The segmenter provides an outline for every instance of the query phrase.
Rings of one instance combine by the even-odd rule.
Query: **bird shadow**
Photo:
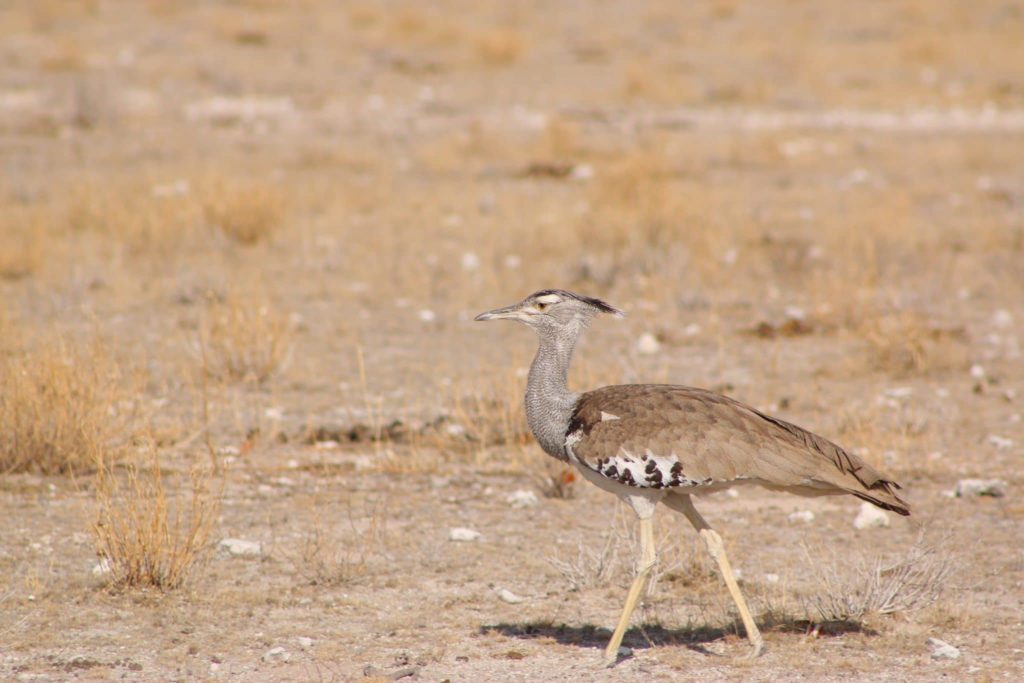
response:
[[[636,650],[660,646],[683,646],[710,656],[721,656],[707,648],[707,644],[744,633],[741,624],[737,623],[720,626],[689,626],[678,628],[667,628],[660,624],[645,624],[628,629],[623,640],[624,645]],[[548,638],[561,644],[585,648],[604,649],[612,633],[608,629],[590,624],[574,625],[544,621],[484,625],[480,629],[481,634],[496,633],[509,637],[527,640]],[[809,637],[836,637],[851,633],[858,633],[871,636],[878,635],[876,631],[859,622],[850,620],[815,622],[804,619],[782,619],[759,624],[763,633],[781,633],[801,635]]]

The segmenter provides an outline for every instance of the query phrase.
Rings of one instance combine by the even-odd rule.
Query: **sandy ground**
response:
[[[1020,504],[1024,377],[1024,13],[1015,3],[731,3],[482,3],[166,2],[24,0],[0,7],[0,335],[3,357],[22,358],[47,340],[98,341],[123,372],[124,402],[141,408],[137,428],[155,441],[173,493],[189,467],[216,459],[226,473],[208,482],[222,497],[208,547],[181,588],[116,587],[96,566],[97,483],[91,475],[2,474],[0,483],[0,678],[15,680],[356,680],[378,677],[431,681],[872,680],[1017,680],[1024,677],[1024,505]],[[703,514],[721,531],[767,642],[767,654],[752,662],[727,594],[686,521],[659,515],[660,577],[625,638],[634,655],[605,670],[598,661],[630,582],[635,546],[631,522],[608,495],[577,484],[572,498],[550,496],[552,466],[523,431],[519,392],[535,341],[525,329],[471,323],[472,315],[553,285],[604,297],[630,315],[596,322],[581,347],[573,381],[580,389],[614,381],[666,381],[716,388],[852,447],[903,483],[914,514],[882,528],[854,530],[859,500],[838,498],[808,500],[750,489],[698,501]],[[822,572],[856,577],[859,564],[902,558],[921,533],[953,569],[937,602],[922,609],[829,622],[813,606],[829,593]],[[223,376],[202,353],[204,341],[247,357],[272,356],[266,378]],[[959,479],[1000,478],[1004,497],[951,497]],[[260,543],[258,556],[232,556],[218,542],[234,538]],[[929,637],[958,647],[959,659],[933,659]],[[217,328],[218,307],[257,314]],[[480,532],[471,543],[448,540],[458,526]],[[535,494],[534,505],[509,502],[520,490]]]

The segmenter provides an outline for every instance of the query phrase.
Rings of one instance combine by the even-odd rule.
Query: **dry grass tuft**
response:
[[[96,234],[123,245],[133,252],[151,252],[166,256],[168,249],[178,249],[188,243],[188,238],[198,233],[199,213],[185,181],[180,182],[181,191],[166,195],[137,180],[109,179],[105,181],[91,180],[81,182],[69,190],[62,221],[71,232]]]
[[[223,484],[212,484],[209,471],[198,467],[192,468],[179,492],[169,492],[170,477],[162,470],[155,446],[147,443],[141,449],[137,460],[126,467],[123,479],[106,463],[101,463],[96,478],[97,519],[93,529],[102,566],[108,567],[110,585],[117,587],[152,587],[167,591],[181,586],[209,549],[210,536],[220,508]]]
[[[325,530],[321,510],[317,507],[312,530],[308,533],[300,555],[292,560],[296,571],[313,586],[333,586],[349,584],[366,575],[369,570],[372,559],[382,554],[386,543],[386,528],[383,505],[368,502],[363,519],[357,519],[350,507],[348,514],[348,532],[336,537]]]
[[[208,223],[218,229],[234,241],[243,245],[253,245],[267,240],[281,228],[284,214],[284,197],[276,186],[266,183],[234,183],[218,182],[206,191],[203,201],[204,214]]]
[[[869,318],[863,321],[858,330],[867,342],[872,365],[879,370],[895,376],[901,376],[966,367],[968,361],[967,348],[962,330],[940,328],[930,323],[924,315],[913,311],[901,311],[896,313]]]
[[[462,387],[452,388],[447,410],[450,420],[439,430],[440,446],[447,450],[456,449],[470,450],[483,453],[493,446],[514,447],[525,447],[533,442],[522,405],[526,378],[508,367],[481,374],[484,379],[467,391]]]
[[[204,312],[198,334],[198,345],[204,372],[212,379],[253,382],[264,382],[283,366],[290,355],[293,327],[288,317],[276,311],[269,303],[228,299],[227,301],[210,303]]]
[[[824,563],[812,558],[809,550],[805,548],[809,563],[816,575],[820,588],[809,600],[809,611],[815,611],[822,621],[857,621],[871,615],[904,613],[929,607],[939,599],[953,571],[953,561],[948,552],[928,544],[922,535],[904,555],[891,564],[879,557],[869,560],[860,559],[855,565],[845,559],[833,558],[832,562]]]
[[[120,369],[97,345],[87,349],[75,349],[60,343],[44,343],[25,352],[0,357],[0,472],[75,473],[94,469],[102,459],[111,457],[118,451],[117,441],[131,435],[134,406]]]
[[[476,54],[483,63],[493,66],[505,66],[519,61],[527,50],[526,42],[520,32],[506,28],[495,28],[480,33],[474,37],[473,42]]]
[[[29,277],[37,272],[45,260],[45,241],[43,233],[45,226],[39,213],[22,212],[5,207],[0,218],[0,280],[18,280]]]

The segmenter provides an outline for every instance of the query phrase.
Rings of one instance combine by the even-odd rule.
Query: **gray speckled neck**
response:
[[[546,453],[561,460],[568,460],[564,450],[566,431],[579,395],[568,390],[567,383],[568,370],[575,345],[583,328],[583,324],[579,322],[554,329],[538,330],[540,341],[538,350],[530,368],[525,399],[525,408],[528,423],[535,437]]]

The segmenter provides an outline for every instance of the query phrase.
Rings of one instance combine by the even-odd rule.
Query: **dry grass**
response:
[[[200,215],[186,180],[180,180],[174,192],[164,192],[160,185],[152,185],[136,179],[114,178],[92,178],[78,183],[69,189],[62,215],[56,220],[73,233],[90,233],[124,246],[133,253],[149,252],[162,256],[189,246],[201,227]]]
[[[283,195],[275,185],[263,182],[217,181],[204,191],[203,208],[207,222],[238,244],[251,245],[266,241],[280,229],[283,223],[285,204]]]
[[[162,470],[155,445],[148,443],[140,447],[137,458],[124,468],[123,476],[106,462],[101,463],[95,479],[97,518],[92,528],[102,566],[109,568],[109,583],[115,587],[151,587],[167,590],[181,586],[208,552],[210,537],[219,512],[224,482],[213,481],[208,470],[195,466],[186,475],[171,476]]]
[[[805,553],[818,581],[819,589],[809,600],[809,607],[824,621],[858,621],[868,616],[904,613],[918,610],[934,605],[941,595],[954,569],[953,559],[946,550],[927,543],[922,534],[913,546],[894,562],[888,562],[879,556],[869,560],[862,558],[852,565],[847,558],[833,558],[831,562],[823,562],[816,558],[805,547]]]
[[[215,301],[208,304],[201,319],[197,341],[203,369],[208,377],[219,380],[254,382],[258,383],[266,381],[286,363],[290,355],[293,327],[288,317],[278,312],[269,303],[232,297],[222,302]]]
[[[350,506],[347,516],[347,529],[338,534],[324,528],[323,509],[316,505],[312,528],[307,534],[300,554],[292,560],[298,574],[314,586],[334,586],[348,584],[365,576],[370,569],[373,561],[383,556],[387,543],[386,519],[384,515],[386,507],[373,501],[364,504],[364,515],[357,517]]]
[[[896,377],[966,368],[968,361],[968,350],[965,341],[965,333],[961,330],[942,328],[930,323],[923,314],[913,311],[901,311],[895,313],[867,318],[861,324],[858,330],[867,343],[872,365],[878,370]]]
[[[18,280],[29,277],[36,273],[45,262],[46,254],[45,223],[39,211],[18,210],[12,207],[5,207],[0,214],[0,280]]]
[[[524,447],[533,442],[526,420],[523,405],[526,377],[512,368],[506,367],[484,372],[483,378],[467,389],[465,385],[452,386],[446,411],[450,419],[439,430],[439,445],[448,450],[454,449],[468,450],[482,455],[495,446],[518,451],[521,456]]]
[[[474,37],[473,43],[477,57],[485,64],[493,66],[502,66],[511,64],[519,61],[527,50],[526,42],[521,33],[515,30],[506,28],[496,28],[480,32]]]
[[[97,345],[85,348],[75,348],[61,342],[44,342],[25,352],[0,357],[0,472],[76,473],[95,469],[103,459],[113,459],[132,431],[135,406],[132,396],[132,382],[109,356]]]

